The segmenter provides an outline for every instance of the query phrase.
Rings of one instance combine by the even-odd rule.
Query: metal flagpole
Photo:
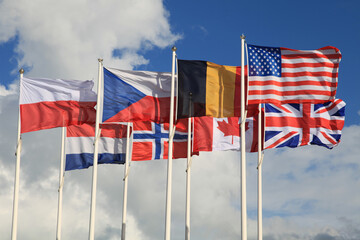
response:
[[[12,240],[16,240],[17,238],[17,228],[18,210],[19,190],[20,170],[20,166],[21,148],[22,144],[21,133],[21,124],[20,109],[20,105],[19,103],[18,120],[18,133],[17,138],[16,159],[15,173],[14,192],[13,206],[12,227],[12,231],[11,238]],[[21,82],[23,77],[24,71],[25,70],[21,68],[19,71],[20,75],[19,94],[19,98],[20,100],[21,92]]]
[[[57,226],[56,239],[59,240],[61,239],[61,235],[62,215],[62,207],[63,193],[64,173],[64,167],[65,147],[65,141],[66,127],[62,127],[62,133],[61,152],[60,167],[59,176],[59,180],[58,199],[58,209],[57,222]]]
[[[262,228],[262,162],[263,158],[262,147],[262,117],[261,104],[259,104],[258,124],[258,168],[257,166],[258,172],[258,240],[262,240],[263,239]]]
[[[123,206],[122,221],[121,240],[125,240],[126,224],[127,204],[128,181],[128,179],[129,166],[131,159],[130,144],[130,140],[131,124],[129,121],[127,124],[127,139],[125,164],[124,173],[124,177],[123,182],[124,180],[123,199]]]
[[[191,169],[191,158],[192,160],[191,153],[191,139],[192,139],[191,135],[192,131],[191,116],[191,101],[192,93],[190,93],[189,110],[188,127],[188,131],[187,156],[187,160],[186,181],[186,204],[185,225],[185,240],[190,240],[190,199]]]
[[[166,208],[165,231],[165,240],[170,240],[171,212],[171,205],[172,183],[172,162],[173,146],[174,126],[173,128],[174,122],[174,98],[175,78],[175,74],[176,46],[172,47],[172,66],[171,89],[170,110],[169,131],[168,158],[167,177],[167,181],[166,204]]]
[[[100,132],[100,119],[101,109],[100,105],[102,84],[102,63],[103,59],[98,59],[98,67],[99,65],[98,74],[97,99],[96,116],[95,134],[94,141],[94,148],[93,169],[92,189],[91,200],[90,220],[89,227],[89,240],[94,240],[95,215],[96,199],[97,176],[98,156],[98,144]]]
[[[245,43],[245,36],[241,34],[241,230],[242,240],[247,240],[247,220],[246,187],[246,162],[245,139],[245,117],[246,119],[245,112],[245,70],[245,53],[244,49]]]

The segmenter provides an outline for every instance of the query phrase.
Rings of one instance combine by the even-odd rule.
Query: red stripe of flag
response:
[[[287,116],[283,118],[268,116],[266,118],[266,126],[269,127],[274,127],[285,126],[299,128],[303,128],[304,126],[304,121],[299,121],[299,119],[303,119],[303,118]],[[341,129],[341,125],[345,122],[342,120],[330,120],[323,118],[313,118],[316,120],[312,120],[313,125],[308,122],[305,124],[309,124],[313,128],[318,128],[337,129]],[[308,104],[303,104],[306,105],[310,105]]]
[[[249,90],[249,95],[269,95],[269,94],[281,96],[287,96],[306,95],[316,95],[331,96],[335,96],[336,92],[337,91],[330,91],[314,90],[306,89],[308,90],[289,91],[279,91],[271,89],[267,90]],[[325,102],[322,100],[320,100],[320,102]],[[297,102],[299,103],[299,99]]]
[[[101,137],[116,138],[126,138],[127,136],[127,126],[122,124],[101,124]]]
[[[334,145],[335,145],[338,143],[335,141],[326,134],[325,133],[321,131],[321,133],[323,136],[325,138]]]
[[[249,86],[272,86],[287,87],[296,86],[296,87],[304,85],[319,86],[333,87],[337,87],[338,83],[337,82],[319,81],[312,81],[308,80],[304,81],[288,82],[272,80],[262,81],[255,81],[255,80],[249,82]]]
[[[200,151],[212,151],[213,141],[213,118],[211,117],[197,117],[199,118],[194,118],[194,138],[193,142],[194,146],[193,147],[193,151],[199,152]]]
[[[340,57],[340,55],[338,54],[327,54],[327,55],[319,53],[308,53],[304,54],[297,54],[281,55],[281,58],[284,59],[293,59],[306,58],[310,58],[314,59],[314,58],[331,59],[339,59]]]
[[[291,137],[296,134],[298,133],[295,131],[291,131],[291,132],[287,134],[283,137],[279,139],[271,145],[266,148],[273,148],[285,139],[287,139]]]
[[[116,138],[126,138],[127,136],[126,131],[127,133],[127,126],[122,124],[100,124],[101,132],[101,137]],[[67,137],[94,137],[95,135],[95,124],[84,124],[82,125],[75,125],[67,127]]]
[[[240,116],[241,114],[241,67],[236,67],[235,85],[234,100],[234,116]],[[247,82],[247,68],[244,69],[245,75],[245,82]],[[247,84],[245,84],[245,92],[247,91]],[[245,93],[245,99],[246,97],[247,99],[247,95]],[[246,103],[246,99],[245,100]]]
[[[316,50],[316,51],[327,50],[333,50],[338,53],[340,54],[340,50],[337,48],[333,46],[325,46],[327,47],[323,47]],[[280,47],[281,50],[288,50],[296,52],[304,52],[304,50],[300,50],[292,49],[284,47]]]
[[[337,99],[333,102],[336,103],[327,108],[321,109],[323,110],[318,110],[317,113],[322,113],[327,112],[331,110],[336,107],[337,107],[337,103],[338,104],[343,100],[339,99]]]
[[[75,125],[67,127],[67,137],[94,137],[95,135],[95,130],[94,125],[86,124],[82,124],[84,125]]]
[[[293,73],[289,72],[282,72],[281,75],[283,77],[300,77],[305,76],[316,77],[320,77],[324,76],[329,77],[336,78],[338,77],[338,73],[336,72],[297,72]]]
[[[339,67],[339,63],[320,62],[316,63],[310,63],[304,62],[306,63],[281,63],[282,68],[292,68],[309,67],[314,68],[318,67],[322,67],[337,68]]]
[[[261,100],[257,99],[252,99],[254,100],[249,99],[248,102],[249,106],[251,104],[268,103],[277,105],[282,104],[284,104],[284,100],[279,100],[272,98],[262,98]],[[323,104],[324,102],[324,100],[314,99],[293,99],[289,99],[285,101],[287,102],[285,103],[293,103],[297,104],[302,103]],[[267,96],[262,96],[265,97]]]
[[[39,103],[22,104],[20,105],[21,121],[21,133],[29,132],[58,127],[63,127],[73,125],[79,125],[85,123],[95,123],[95,115],[96,115],[94,107],[96,104],[96,102],[89,102],[67,101],[44,101]]]

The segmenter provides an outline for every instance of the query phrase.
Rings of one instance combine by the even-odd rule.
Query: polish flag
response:
[[[96,93],[92,91],[93,85],[94,85],[93,81],[61,80],[63,79],[46,79],[42,78],[36,79],[23,77],[20,82],[20,97],[19,102],[20,106],[21,128],[21,133],[23,133],[45,129],[75,125],[86,123],[94,123],[96,115],[94,107],[96,104]]]

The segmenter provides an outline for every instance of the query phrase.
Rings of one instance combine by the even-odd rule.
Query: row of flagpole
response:
[[[241,240],[247,240],[247,219],[246,196],[246,163],[245,140],[245,118],[246,120],[245,91],[245,37],[243,34],[241,37],[241,129],[241,225]],[[167,174],[166,205],[165,224],[165,240],[170,240],[171,232],[171,211],[172,177],[173,139],[175,133],[174,120],[175,73],[176,59],[176,47],[172,47],[172,54],[171,93],[169,133],[169,144]],[[94,145],[93,173],[92,180],[91,200],[89,229],[89,240],[94,240],[96,196],[98,156],[98,143],[100,135],[101,92],[103,80],[103,60],[98,58],[97,112],[96,110],[96,119]],[[17,240],[17,227],[18,207],[19,193],[20,163],[21,147],[22,143],[21,136],[21,132],[20,109],[19,108],[18,125],[18,132],[16,154],[16,162],[13,207],[12,231],[11,240]],[[188,117],[188,139],[186,181],[186,199],[185,222],[185,239],[190,240],[190,211],[191,149],[191,132],[192,128],[191,117]],[[261,113],[261,105],[259,105],[258,134],[258,228],[258,240],[262,240],[262,158]],[[127,192],[129,168],[129,164],[131,160],[130,138],[131,130],[131,123],[127,123],[127,136],[126,157],[124,171],[123,209],[122,222],[121,239],[125,240],[127,200]],[[61,240],[62,204],[64,173],[65,139],[65,134],[66,128],[62,127],[62,132],[61,155],[59,177],[58,202],[57,228],[56,235],[57,240]],[[24,70],[20,69],[20,82],[23,78]],[[189,110],[191,112],[191,103]]]

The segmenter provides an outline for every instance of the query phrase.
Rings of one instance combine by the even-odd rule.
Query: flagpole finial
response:
[[[20,74],[23,74],[24,73],[24,69],[22,67],[19,71]]]
[[[240,37],[241,39],[245,39],[246,38],[244,34],[243,33]]]
[[[100,62],[103,62],[103,59],[102,58],[98,58],[99,63]]]
[[[174,52],[177,50],[176,46],[173,46],[172,48],[172,52],[173,50]]]

